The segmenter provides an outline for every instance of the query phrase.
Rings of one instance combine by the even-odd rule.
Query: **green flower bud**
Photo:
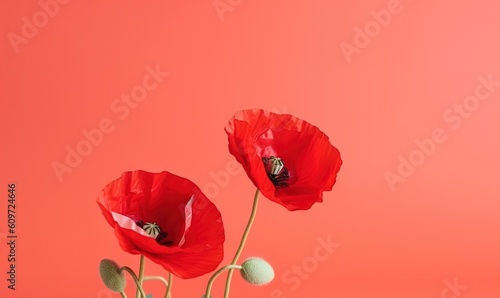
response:
[[[275,275],[272,266],[268,262],[261,258],[255,257],[251,257],[246,260],[241,264],[242,268],[240,272],[244,280],[248,282],[253,285],[260,286],[265,285],[269,283],[273,280]]]
[[[124,291],[126,285],[126,281],[124,273],[119,271],[119,267],[117,263],[112,260],[107,259],[103,259],[100,263],[100,276],[106,287],[115,292],[120,292]]]

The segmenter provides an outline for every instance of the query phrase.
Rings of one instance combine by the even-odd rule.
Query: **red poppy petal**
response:
[[[223,259],[224,254],[222,246],[213,246],[215,247],[206,248],[201,252],[195,252],[191,253],[187,251],[183,251],[166,255],[158,255],[146,254],[147,257],[158,264],[162,265],[166,270],[177,276],[185,279],[198,277],[215,270],[219,265]]]
[[[223,246],[219,245],[199,244],[191,246],[187,248],[177,247],[168,247],[160,245],[153,239],[144,237],[130,230],[124,229],[117,227],[115,230],[115,234],[119,240],[120,247],[125,251],[132,254],[141,254],[156,263],[160,265],[173,274],[181,278],[192,278],[203,275],[212,271],[223,261]]]
[[[339,151],[331,145],[328,137],[316,127],[303,120],[287,114],[281,115],[258,109],[238,111],[225,128],[228,135],[229,150],[242,165],[249,177],[259,190],[268,198],[284,206],[290,210],[303,210],[308,209],[316,202],[322,202],[322,191],[331,190],[336,181],[336,176],[342,163]],[[289,182],[287,187],[276,187],[269,178],[261,158],[270,156],[276,156],[282,159],[289,172]]]
[[[113,227],[121,248],[125,251],[134,254],[141,254],[156,262],[177,276],[184,278],[192,278],[209,272],[216,268],[223,258],[223,244],[225,240],[224,231],[221,214],[196,185],[187,179],[166,172],[158,173],[150,173],[143,171],[125,172],[119,179],[107,185],[99,195],[97,202],[109,224]],[[172,238],[173,246],[168,246],[158,243],[156,239],[149,235],[135,223],[139,220],[147,220],[152,219],[164,230],[168,233],[173,233],[173,238],[167,235],[169,242]]]

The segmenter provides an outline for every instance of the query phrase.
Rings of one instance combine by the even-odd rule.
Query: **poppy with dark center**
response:
[[[97,202],[101,209],[105,218],[112,227],[122,249],[130,254],[141,254],[160,265],[173,274],[182,278],[193,278],[214,271],[223,259],[223,245],[225,240],[224,229],[220,212],[215,206],[201,191],[196,185],[189,180],[167,172],[152,173],[140,171],[126,172],[118,179],[108,184],[100,193]]]
[[[315,202],[322,202],[323,191],[331,191],[336,181],[337,174],[342,164],[339,150],[332,145],[328,137],[314,125],[288,114],[277,114],[259,109],[238,111],[225,128],[228,135],[229,151],[243,167],[250,179],[265,197],[284,206],[289,210],[308,210]]]

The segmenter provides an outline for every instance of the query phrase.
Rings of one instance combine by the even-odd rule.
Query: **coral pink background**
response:
[[[0,297],[62,297],[97,298],[120,297],[107,291],[98,277],[98,262],[104,257],[137,269],[138,257],[123,253],[94,201],[101,188],[127,170],[169,171],[189,178],[203,188],[222,212],[227,234],[225,263],[229,262],[236,248],[250,210],[254,187],[228,153],[224,125],[236,110],[256,107],[293,114],[320,127],[340,150],[345,161],[334,190],[325,194],[325,201],[306,212],[291,212],[263,198],[244,256],[259,255],[273,263],[277,278],[267,287],[252,287],[236,276],[231,297],[316,297],[371,298],[377,297],[496,298],[500,296],[500,206],[498,193],[500,170],[500,85],[499,2],[382,0],[360,1],[261,1],[223,0],[215,1],[3,1],[0,10],[2,44],[0,50],[1,141],[0,174]],[[7,183],[17,182],[17,291],[7,290]],[[193,280],[174,279],[173,297],[201,297],[209,275]],[[152,282],[145,286],[156,297],[162,297],[163,286]],[[78,148],[87,156],[67,162],[67,153]],[[147,274],[166,275],[160,267],[148,261]],[[122,96],[134,91],[143,101],[122,102]],[[221,297],[224,277],[217,280],[212,297]],[[155,82],[147,68],[161,71]],[[57,175],[52,165],[69,166]],[[94,144],[88,142],[83,130],[94,135]],[[328,251],[320,245],[321,241],[334,242]],[[140,93],[144,80],[150,91]]]

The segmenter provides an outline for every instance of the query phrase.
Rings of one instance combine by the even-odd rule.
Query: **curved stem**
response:
[[[242,266],[238,265],[228,265],[221,268],[213,274],[209,281],[207,285],[206,294],[205,292],[204,298],[210,298],[210,294],[213,283],[217,277],[221,274],[226,270],[231,270],[231,271],[235,269],[241,270],[242,268]]]
[[[142,288],[144,273],[144,268],[145,258],[142,254],[140,257],[139,278],[138,276],[138,279],[139,284]],[[138,286],[136,293],[136,298],[140,298],[140,295],[139,288]]]
[[[237,262],[241,254],[249,234],[251,228],[254,221],[257,210],[259,193],[259,189],[257,189],[255,193],[254,198],[251,214],[245,230],[244,232],[237,251],[232,261],[231,265],[235,265]],[[233,274],[233,269],[229,270],[225,285],[224,298],[228,298],[229,297],[229,293],[232,276]]]
[[[172,274],[169,271],[168,278],[168,282],[167,291],[165,295],[165,298],[171,298],[171,290],[173,278]]]
[[[166,279],[160,276],[145,276],[143,280],[143,281],[158,280],[162,282],[165,286],[166,288],[168,287],[168,283]]]
[[[166,293],[164,297],[167,298],[169,298],[169,294],[170,294],[169,290],[169,286],[171,283],[171,275],[169,272],[169,278],[170,282],[166,282],[168,281],[164,278],[160,276],[145,276],[143,280],[145,281],[154,280],[158,280],[162,282],[165,285],[166,289]]]
[[[143,289],[141,283],[140,285],[139,280],[137,276],[133,270],[128,267],[124,266],[119,269],[119,272],[125,271],[129,273],[133,279],[137,287],[137,290],[143,298],[146,298],[146,295]]]

